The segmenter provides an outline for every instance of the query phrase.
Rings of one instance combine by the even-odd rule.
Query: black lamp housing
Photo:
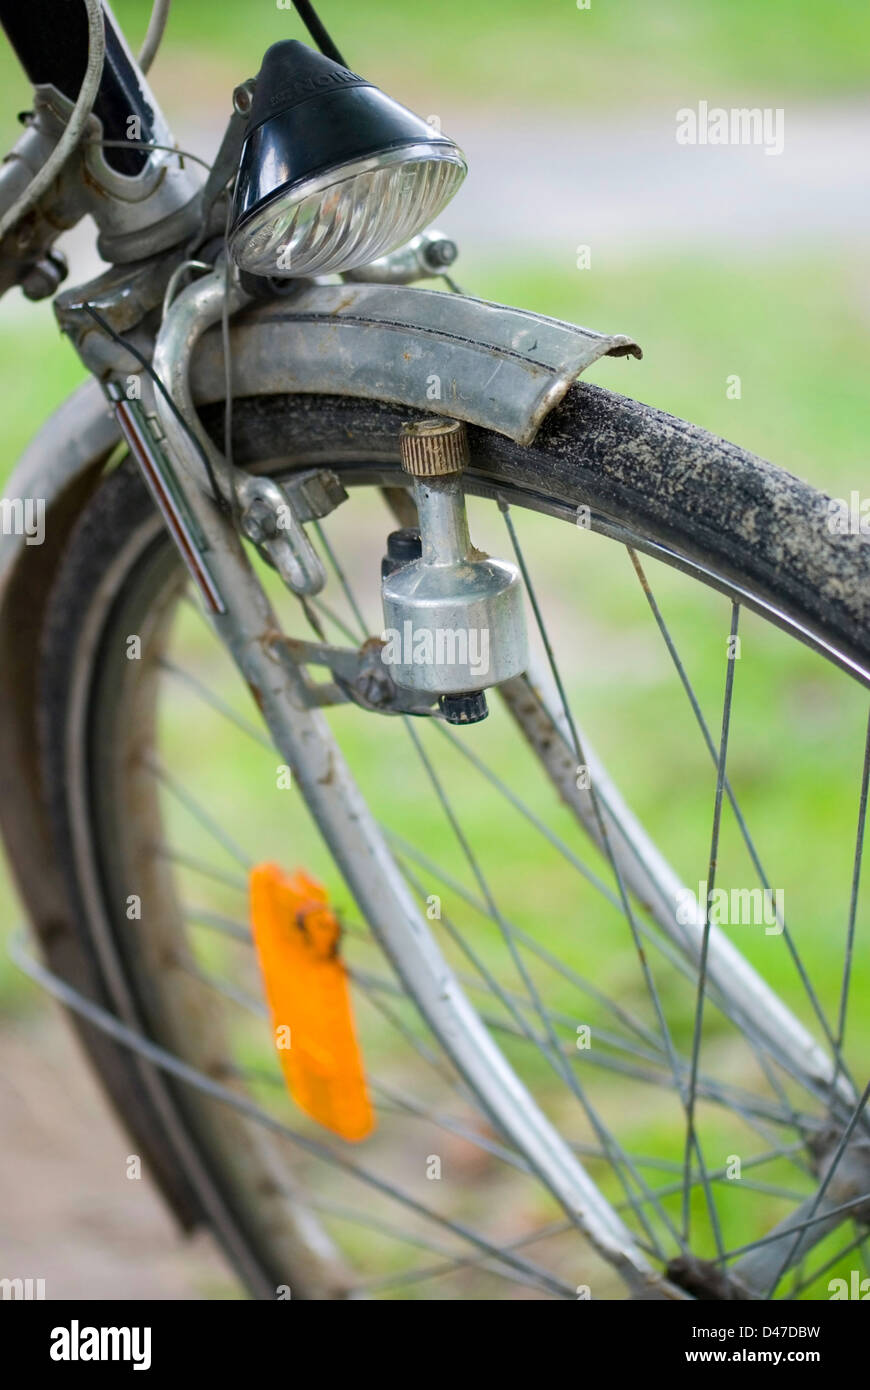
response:
[[[232,257],[245,272],[270,276],[300,276],[354,269],[403,244],[430,222],[453,195],[466,174],[466,162],[455,143],[361,77],[296,40],[275,43],[265,55],[256,84],[236,185],[229,243]]]

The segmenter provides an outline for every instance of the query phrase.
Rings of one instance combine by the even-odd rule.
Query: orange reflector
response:
[[[345,968],[339,954],[340,926],[328,903],[327,890],[300,870],[289,876],[278,865],[266,863],[254,867],[250,874],[251,923],[274,1029],[275,1043],[287,1087],[296,1104],[311,1117],[346,1140],[361,1140],[374,1129],[374,1117],[366,1086],[363,1063],[355,1033],[351,1001]]]

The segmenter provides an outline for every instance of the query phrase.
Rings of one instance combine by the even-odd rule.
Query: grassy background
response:
[[[726,103],[756,100],[763,88],[765,106],[799,100],[859,98],[866,93],[866,54],[870,33],[870,14],[861,0],[840,0],[832,7],[801,0],[710,0],[699,6],[684,0],[621,0],[617,5],[594,0],[586,11],[565,0],[442,0],[436,12],[424,13],[405,0],[360,4],[355,0],[324,0],[318,9],[350,66],[380,82],[416,109],[442,110],[444,101],[491,110],[496,104],[521,116],[523,108],[620,109],[684,103],[708,94]],[[168,42],[154,70],[154,86],[171,115],[257,70],[264,48],[283,37],[305,37],[294,10],[267,0],[236,0],[220,5],[208,0],[184,0],[174,6]],[[147,25],[150,0],[116,0],[113,8],[132,47],[137,49]],[[27,89],[7,52],[0,55],[2,90],[26,103]],[[7,99],[4,119],[9,122],[19,107]]]
[[[591,374],[603,383],[675,412],[770,458],[836,495],[845,495],[866,478],[870,296],[864,255],[847,227],[837,245],[793,246],[733,258],[697,250],[692,256],[596,254],[594,271],[578,273],[568,255],[565,264],[474,253],[463,259],[463,284],[470,292],[582,323],[628,331],[645,347],[644,362],[608,362]],[[348,0],[323,0],[322,13],[350,63],[421,111],[461,108],[515,128],[545,112],[559,118],[669,111],[705,96],[721,104],[853,102],[863,95],[870,9],[854,0],[831,7],[771,0],[761,9],[747,0],[604,4],[580,12],[571,0],[534,4],[520,0],[443,0],[435,17],[399,0],[361,6]],[[750,817],[802,923],[802,940],[828,1006],[834,1007],[839,976],[844,882],[850,860],[863,703],[855,690],[831,683],[818,659],[764,637],[750,619],[735,712],[737,775]],[[606,653],[593,671],[569,654],[570,678],[601,748],[615,763],[637,812],[659,827],[667,850],[692,884],[701,876],[709,819],[709,783],[698,751],[686,754],[686,727],[674,722],[674,682],[646,626],[638,591],[628,581],[600,582],[612,560],[594,545],[580,558],[549,554],[538,537],[538,558],[553,589],[573,565],[570,593],[593,597],[572,620],[576,647]],[[234,83],[255,69],[268,42],[302,33],[294,16],[265,1],[224,4],[180,3],[152,80],[171,120],[215,119]],[[26,306],[15,293],[0,307],[0,371],[5,409],[3,475],[36,427],[82,376],[77,363],[57,334],[49,306]],[[677,582],[656,572],[676,628],[693,653],[692,675],[713,725],[722,681],[721,606],[686,599]],[[521,905],[529,865],[521,828],[506,824],[491,828],[483,848],[498,863],[506,892]],[[195,755],[197,714],[183,710],[172,738],[181,770],[205,777],[203,792],[216,807],[228,792],[224,758],[213,757],[205,774]],[[410,794],[383,806],[434,851],[446,844],[443,827]],[[349,719],[343,732],[375,798],[390,800],[376,781],[383,750]],[[27,89],[5,49],[0,55],[7,142],[15,137],[11,113],[27,104]],[[36,1010],[40,1001],[0,957],[0,1004],[7,1013]],[[605,922],[592,910],[586,921],[594,970],[613,969]],[[146,26],[145,0],[120,0],[114,7],[134,46]],[[789,969],[761,944],[748,946],[770,979],[791,992]],[[559,915],[556,879],[527,911],[530,930],[541,911]],[[256,782],[239,755],[237,785],[255,806]],[[655,1149],[660,1116],[641,1121],[636,1140]],[[858,1007],[853,1042],[866,1058],[870,1025]],[[267,802],[249,828],[268,844],[272,808]],[[822,840],[831,850],[827,866],[815,869],[807,848]],[[864,951],[855,981],[860,1006],[870,989]],[[12,894],[4,888],[0,908],[5,929],[15,916]],[[486,735],[495,760],[511,756],[494,729]],[[726,398],[726,377],[741,375],[742,399]],[[724,852],[740,863],[732,827],[726,827]],[[778,713],[778,739],[768,740],[770,709]]]

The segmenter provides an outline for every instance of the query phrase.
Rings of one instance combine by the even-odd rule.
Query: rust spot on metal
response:
[[[264,711],[264,703],[262,694],[258,687],[250,680],[247,683],[253,698],[259,710],[263,713]]]
[[[318,784],[324,786],[331,786],[334,781],[334,765],[331,751],[328,756],[328,769],[324,776],[317,778]]]
[[[286,636],[277,628],[267,628],[256,637],[256,642],[270,659],[280,661],[283,649],[294,647],[294,641]]]

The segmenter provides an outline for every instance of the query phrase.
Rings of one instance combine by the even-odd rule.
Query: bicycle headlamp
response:
[[[462,153],[452,141],[365,80],[298,41],[282,41],[268,49],[257,81],[237,179],[229,244],[231,257],[242,270],[261,276],[294,277],[349,270],[365,264],[405,243],[433,220],[456,191],[467,171]]]

